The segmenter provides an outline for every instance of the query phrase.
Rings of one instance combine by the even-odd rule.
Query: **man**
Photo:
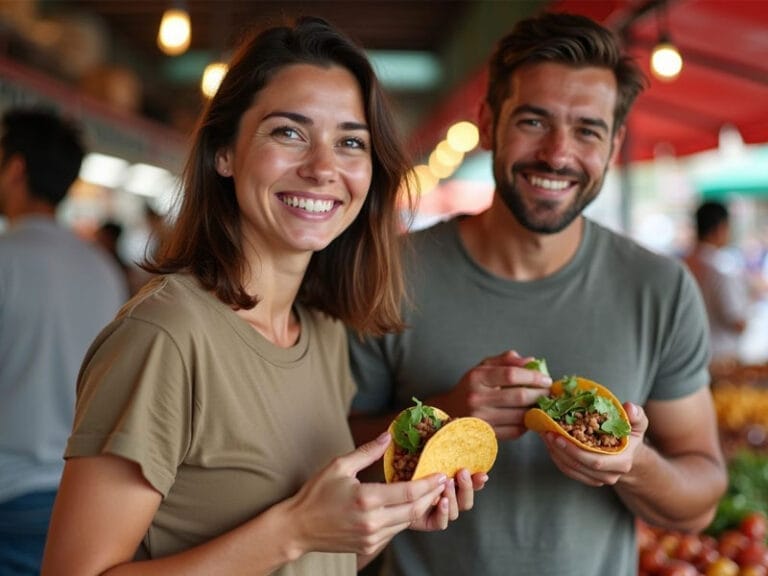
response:
[[[414,396],[455,416],[467,414],[483,418],[493,425],[501,445],[497,460],[475,508],[441,534],[398,536],[389,547],[384,568],[386,574],[426,575],[622,576],[637,573],[635,517],[669,528],[698,531],[708,525],[727,483],[709,388],[706,317],[695,283],[680,263],[657,255],[583,217],[582,211],[598,194],[624,137],[626,116],[644,81],[636,66],[622,55],[610,32],[583,16],[547,14],[521,22],[501,41],[491,61],[489,86],[480,116],[481,144],[492,151],[496,187],[491,207],[483,213],[450,221],[414,235],[408,279],[414,302],[407,312],[405,333],[362,343],[351,337],[352,356],[359,389],[351,422],[358,442],[375,434]],[[553,376],[580,375],[606,385],[625,403],[632,427],[628,448],[618,455],[600,455],[580,449],[555,434],[525,433],[523,413],[548,391],[551,379],[523,366],[533,357],[545,358]]]
[[[686,257],[685,261],[700,286],[709,319],[713,363],[720,363],[738,360],[741,337],[747,326],[747,320],[751,301],[749,293],[749,281],[742,264],[737,257],[725,250],[730,241],[730,216],[727,208],[724,204],[714,201],[705,201],[698,207],[695,213],[697,240],[692,251]]]
[[[75,127],[49,112],[36,109],[7,111],[0,126],[0,213],[7,217],[8,229],[0,238],[0,448],[0,574],[39,574],[49,516],[63,466],[63,450],[71,429],[74,410],[76,376],[87,347],[100,329],[110,321],[127,296],[123,278],[105,253],[56,222],[55,210],[78,175],[85,148]]]

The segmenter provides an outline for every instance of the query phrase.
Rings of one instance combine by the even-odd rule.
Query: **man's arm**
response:
[[[638,450],[630,471],[620,477],[615,486],[616,491],[630,510],[649,523],[675,530],[698,531],[707,527],[714,517],[718,502],[727,487],[727,469],[720,445],[716,418],[710,388],[704,387],[694,394],[673,401],[649,401],[645,408],[650,423],[646,437],[648,441]]]

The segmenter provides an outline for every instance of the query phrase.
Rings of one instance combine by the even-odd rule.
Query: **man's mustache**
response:
[[[588,179],[585,173],[568,168],[555,169],[545,162],[520,162],[513,164],[512,169],[513,174],[528,170],[559,177],[572,179],[577,181],[582,185],[586,183]]]

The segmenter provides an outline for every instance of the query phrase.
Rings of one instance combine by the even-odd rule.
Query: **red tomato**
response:
[[[677,559],[670,559],[657,573],[658,576],[698,576],[699,572],[693,565],[685,561]]]
[[[718,560],[721,556],[717,548],[710,545],[704,544],[701,551],[693,560],[694,565],[702,572],[704,572],[708,566]]]
[[[700,554],[704,546],[704,545],[698,535],[692,534],[682,534],[679,540],[673,556],[679,559],[687,561],[691,561]]]
[[[657,544],[653,544],[640,552],[639,559],[639,567],[642,572],[655,573],[668,561],[668,554]]]
[[[732,559],[736,557],[739,552],[744,549],[749,542],[749,538],[741,532],[736,530],[729,530],[720,535],[718,547],[721,555]]]
[[[763,543],[758,541],[751,541],[733,558],[740,566],[757,565],[762,565],[767,557],[768,551]]]
[[[757,512],[752,512],[745,516],[741,521],[739,527],[740,531],[751,539],[763,542],[768,534],[768,519],[763,513]]]

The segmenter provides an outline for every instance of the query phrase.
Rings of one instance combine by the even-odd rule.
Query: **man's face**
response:
[[[619,149],[624,132],[623,128],[614,132],[613,120],[617,91],[615,78],[611,70],[595,67],[575,68],[553,63],[540,63],[523,67],[515,72],[510,81],[509,95],[503,102],[495,122],[491,110],[485,105],[481,119],[482,144],[493,149],[493,167],[497,192],[518,221],[530,231],[547,234],[557,232],[568,226],[599,193],[607,170]]]

